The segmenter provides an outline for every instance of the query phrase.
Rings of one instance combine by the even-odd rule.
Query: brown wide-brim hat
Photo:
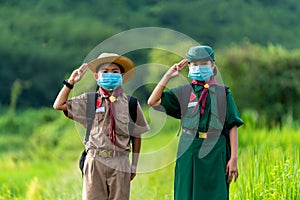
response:
[[[94,73],[96,73],[96,68],[100,65],[104,64],[105,63],[115,63],[123,67],[124,71],[123,80],[125,82],[133,78],[133,77],[135,73],[134,63],[128,58],[114,53],[102,53],[97,57],[99,58],[95,59],[88,63],[88,66],[90,70]]]

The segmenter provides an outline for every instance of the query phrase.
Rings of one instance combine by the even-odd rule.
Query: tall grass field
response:
[[[38,110],[26,110],[7,114],[3,112],[0,118],[0,200],[80,200],[82,187],[81,173],[78,167],[78,159],[83,148],[81,128],[73,122],[65,118],[62,113],[45,108]],[[245,125],[239,128],[239,177],[237,181],[232,183],[230,187],[230,200],[300,200],[300,128],[293,123],[286,124],[279,128],[259,128],[255,126],[255,122],[247,123],[248,118],[244,117]],[[167,117],[163,126],[159,129],[150,123],[152,130],[143,136],[142,148],[137,175],[131,184],[131,200],[173,200],[173,189],[174,169],[178,138],[177,134],[180,123],[176,120]]]

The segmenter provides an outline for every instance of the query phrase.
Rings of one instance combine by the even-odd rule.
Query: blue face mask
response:
[[[189,68],[189,72],[188,77],[192,79],[200,81],[204,81],[208,79],[212,76],[213,76],[213,72],[210,65],[205,65],[203,66],[193,66]]]
[[[97,84],[105,89],[109,90],[113,90],[119,86],[123,85],[122,84],[122,75],[118,73],[98,73],[99,78],[98,76]]]

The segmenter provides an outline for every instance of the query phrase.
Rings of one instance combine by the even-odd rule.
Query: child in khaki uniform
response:
[[[67,117],[76,121],[87,127],[86,111],[87,107],[87,94],[83,94],[68,100],[68,96],[75,83],[81,80],[88,68],[94,73],[94,77],[99,87],[98,94],[98,98],[96,102],[96,112],[95,116],[89,137],[85,143],[85,148],[87,152],[87,156],[84,164],[83,175],[83,186],[82,199],[107,199],[128,200],[130,191],[130,181],[135,177],[138,160],[138,155],[140,151],[141,139],[140,135],[150,129],[146,121],[139,103],[137,103],[136,122],[135,122],[132,135],[129,134],[129,128],[130,116],[128,103],[129,99],[121,87],[122,83],[132,78],[134,70],[134,65],[131,60],[125,57],[110,53],[102,53],[98,58],[87,64],[83,64],[79,69],[73,71],[69,79],[64,82],[64,86],[57,97],[53,106],[55,109],[64,111]],[[132,162],[130,167],[129,154],[132,151]],[[130,141],[132,141],[132,149],[131,151]]]

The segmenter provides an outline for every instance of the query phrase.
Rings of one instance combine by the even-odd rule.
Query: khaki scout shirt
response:
[[[114,144],[110,140],[110,111],[109,102],[108,98],[103,96],[104,95],[99,95],[98,99],[101,101],[101,105],[96,111],[96,112],[89,138],[85,146],[86,149],[93,148],[97,148],[109,150],[114,150]],[[131,151],[130,144],[130,137],[128,127],[130,119],[128,100],[129,100],[126,94],[122,93],[115,99],[117,100],[113,102],[114,117],[116,124],[115,128],[116,130],[116,151]],[[72,119],[80,123],[85,127],[87,127],[86,116],[87,98],[87,94],[84,94],[74,97],[66,102],[67,108],[67,114],[68,118]],[[137,119],[134,125],[133,136],[138,137],[143,133],[149,130],[149,126],[143,114],[141,107],[138,102],[137,109]]]

